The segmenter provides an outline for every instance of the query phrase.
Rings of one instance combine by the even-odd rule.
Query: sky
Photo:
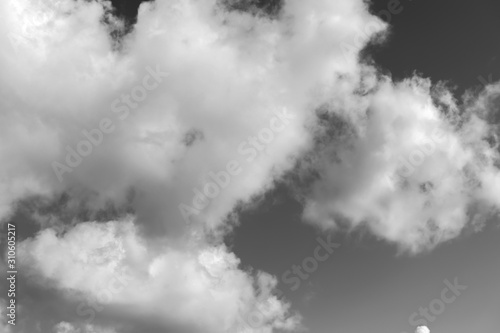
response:
[[[0,223],[3,273],[8,271],[7,240],[9,225],[16,225],[16,297],[8,296],[12,285],[2,280],[0,332],[43,333],[227,333],[272,333],[295,332],[328,333],[497,333],[500,328],[500,235],[499,64],[500,3],[496,1],[402,0],[398,1],[326,0],[243,1],[237,0],[76,1],[72,0],[4,0],[0,5],[0,139]],[[6,307],[15,298],[15,326]]]

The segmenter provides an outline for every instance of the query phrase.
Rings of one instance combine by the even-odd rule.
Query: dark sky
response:
[[[139,6],[142,2],[146,2],[147,1],[139,0],[112,0],[113,7],[115,8],[119,16],[124,17],[131,21],[135,21],[136,20],[137,12]]]
[[[371,53],[376,63],[388,70],[398,79],[407,77],[415,71],[433,79],[433,83],[437,80],[449,80],[463,89],[481,84],[477,76],[482,76],[486,79],[491,75],[494,81],[500,80],[500,44],[498,38],[500,31],[500,1],[494,0],[401,0],[402,10],[400,14],[392,15],[389,22],[392,27],[392,33],[389,41],[382,46],[374,49]],[[379,14],[388,8],[388,0],[373,0],[372,11]],[[379,17],[386,18],[382,13]]]

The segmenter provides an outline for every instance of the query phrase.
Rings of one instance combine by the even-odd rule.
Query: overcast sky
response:
[[[379,0],[371,2],[360,0],[175,0],[139,1],[5,0],[0,3],[0,213],[2,259],[0,268],[7,273],[7,225],[16,225],[16,325],[9,316],[9,283],[2,281],[0,333],[272,333],[295,332],[332,333],[498,333],[500,326],[500,151],[499,147],[500,69],[500,2],[492,0]]]

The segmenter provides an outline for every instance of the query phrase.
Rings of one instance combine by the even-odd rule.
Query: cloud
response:
[[[61,322],[54,326],[54,328],[53,332],[56,333],[115,333],[116,331],[112,329],[102,329],[90,324],[86,325],[82,325],[79,327],[77,327],[73,324],[66,322]]]
[[[332,85],[334,79],[327,72],[343,72],[346,68],[342,54],[322,42],[326,37],[333,46],[337,41],[330,31],[341,28],[344,35],[354,34],[353,21],[347,27],[321,12],[325,9],[349,13],[363,8],[359,3],[334,5],[319,1],[307,9],[299,2],[290,3],[287,12],[288,20],[282,21],[219,8],[214,1],[160,1],[142,4],[134,30],[121,40],[112,37],[123,32],[124,24],[110,15],[110,3],[102,1],[24,1],[4,1],[1,5],[0,41],[3,45],[0,83],[2,112],[0,153],[3,161],[0,218],[5,222],[22,206],[34,207],[30,217],[39,224],[40,233],[20,243],[20,260],[26,263],[22,279],[33,293],[20,301],[19,315],[26,319],[19,328],[31,333],[36,326],[48,330],[89,331],[119,329],[122,333],[139,326],[161,331],[167,328],[192,331],[194,323],[203,323],[203,330],[255,331],[240,320],[258,310],[262,321],[255,330],[291,329],[298,326],[298,318],[289,315],[289,305],[272,295],[276,279],[264,273],[253,275],[238,268],[239,260],[218,241],[216,245],[207,245],[206,234],[222,236],[227,229],[224,220],[236,204],[270,188],[273,181],[294,165],[294,161],[308,146],[310,136],[303,125],[309,115],[314,98],[309,91],[323,82]],[[230,160],[239,160],[244,170],[187,226],[177,206],[194,198],[193,189],[206,183],[208,173],[224,169]],[[251,163],[238,150],[238,144],[257,136],[283,108],[295,117]],[[143,99],[139,88],[152,84],[150,68],[167,74]],[[311,23],[301,14],[303,10],[322,18]],[[105,127],[114,129],[93,136],[94,142],[87,135]],[[90,298],[100,300],[95,309],[83,301]],[[52,301],[40,308],[41,294]],[[113,293],[123,279],[128,281],[120,292]],[[86,327],[85,320],[94,316],[96,323]],[[347,67],[355,68],[356,60],[348,59]],[[127,211],[134,215],[133,221],[123,216]],[[323,38],[315,37],[319,29]]]
[[[430,333],[430,329],[429,331],[428,327],[424,326],[420,326],[416,329],[415,333]]]
[[[491,213],[499,206],[498,139],[491,106],[497,105],[498,85],[492,85],[476,96],[471,94],[459,102],[444,85],[432,85],[429,79],[413,77],[398,83],[378,73],[374,65],[360,64],[358,54],[369,41],[382,41],[388,26],[368,12],[366,1],[287,0],[278,16],[227,9],[218,1],[160,0],[141,4],[136,23],[128,34],[126,24],[113,16],[109,1],[37,0],[5,0],[0,5],[0,72],[0,119],[0,219],[4,224],[26,205],[40,232],[20,242],[20,258],[25,264],[25,282],[35,296],[21,301],[26,333],[39,326],[52,330],[129,332],[139,325],[153,331],[190,331],[198,329],[193,323],[201,323],[204,331],[248,332],[298,328],[299,318],[290,313],[290,305],[272,295],[277,279],[263,272],[252,273],[239,269],[239,259],[224,246],[221,238],[230,231],[234,221],[233,210],[272,188],[275,181],[289,175],[317,179],[297,189],[305,206],[304,219],[322,227],[335,228],[345,220],[349,227],[367,226],[373,233],[414,253],[458,236],[469,223],[469,208],[481,204]],[[178,205],[192,204],[197,192],[232,161],[238,161],[242,171],[202,209],[186,224]],[[276,133],[269,144],[260,134],[283,109],[291,115],[284,130]],[[259,328],[249,327],[238,319],[256,311],[260,317]],[[50,305],[40,308],[38,295],[49,295]],[[419,165],[411,167],[400,159],[416,160]],[[99,299],[96,309],[84,302]],[[253,154],[240,151],[243,141]],[[96,323],[84,323],[93,313]]]
[[[370,18],[363,3],[345,1],[333,4],[321,0],[306,4],[290,0],[283,10],[287,20],[277,20],[236,11],[213,10],[217,3],[212,0],[201,3],[169,0],[142,4],[134,30],[121,41],[113,40],[108,33],[121,29],[123,24],[111,16],[109,3],[62,0],[52,7],[44,0],[24,2],[7,1],[2,4],[3,30],[28,37],[25,43],[12,43],[7,37],[3,42],[7,47],[3,54],[2,69],[7,74],[0,84],[4,91],[16,92],[3,97],[2,137],[10,144],[2,149],[2,157],[10,162],[3,166],[2,174],[8,175],[2,202],[2,217],[9,216],[15,202],[30,195],[40,195],[57,198],[61,193],[71,193],[72,202],[84,203],[90,211],[102,209],[110,202],[117,206],[129,204],[127,194],[132,187],[136,193],[145,193],[144,197],[134,196],[133,207],[152,234],[173,227],[181,219],[178,204],[193,199],[193,189],[205,183],[208,171],[221,171],[231,159],[245,164],[245,168],[199,217],[213,228],[219,227],[224,217],[239,200],[246,200],[268,188],[271,182],[293,166],[294,159],[309,147],[311,136],[303,125],[313,117],[312,111],[334,88],[340,94],[348,90],[358,75],[357,55],[347,57],[338,46],[343,40],[356,38],[365,21]],[[238,151],[238,145],[259,133],[276,113],[284,109],[296,117],[266,148],[266,153],[249,162]],[[149,67],[170,74],[140,102],[133,99],[133,90],[147,78]],[[105,120],[115,129],[97,146],[78,146],[87,139],[84,131],[93,132]],[[77,167],[70,167],[67,162],[79,150],[92,150]],[[59,182],[54,167],[55,161],[72,169],[61,174],[63,182]],[[344,73],[351,73],[352,83],[338,79]],[[154,215],[141,207],[145,202],[154,207]],[[191,133],[199,133],[196,140],[186,142]],[[362,35],[360,41],[366,42],[370,35]]]
[[[102,223],[89,222],[79,224],[63,235],[58,235],[51,229],[46,229],[34,238],[23,241],[19,249],[19,256],[23,258],[22,268],[32,282],[46,288],[61,290],[69,303],[77,304],[73,309],[73,320],[82,327],[82,332],[95,332],[88,327],[95,325],[107,330],[112,328],[110,317],[122,322],[134,318],[149,317],[149,325],[166,328],[176,325],[180,328],[208,332],[246,332],[252,328],[245,320],[246,316],[257,308],[264,318],[261,330],[270,331],[275,327],[291,328],[297,325],[299,318],[288,314],[289,305],[277,299],[271,292],[278,281],[264,272],[259,272],[255,275],[238,269],[239,260],[222,245],[193,244],[187,249],[174,249],[168,243],[154,251],[138,234],[133,220]],[[57,329],[79,332],[68,323],[59,325]],[[37,312],[35,303],[30,311]],[[134,328],[139,330],[141,326],[136,323]],[[127,329],[134,325],[130,323]]]
[[[498,163],[499,159],[496,128],[478,111],[457,102],[446,88],[431,85],[430,80],[415,77],[396,83],[387,78],[377,83],[369,96],[358,96],[358,106],[349,113],[339,115],[332,106],[327,106],[325,113],[332,120],[328,125],[336,129],[319,138],[329,143],[318,148],[312,155],[311,167],[319,173],[319,179],[306,196],[305,218],[327,228],[337,226],[338,222],[346,219],[352,228],[367,227],[378,236],[401,245],[403,249],[415,252],[431,248],[444,241],[455,238],[471,221],[470,209],[481,203],[488,206],[493,213],[499,209],[498,193],[500,189]]]

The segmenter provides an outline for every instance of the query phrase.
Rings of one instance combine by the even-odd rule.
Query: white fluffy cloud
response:
[[[290,316],[289,305],[271,294],[277,280],[263,272],[253,275],[238,268],[239,261],[216,237],[207,242],[207,234],[221,236],[229,229],[225,219],[238,203],[244,203],[271,188],[274,181],[293,169],[299,173],[313,171],[320,179],[304,190],[305,218],[326,228],[336,227],[339,218],[346,218],[353,227],[367,225],[375,234],[415,252],[457,236],[470,220],[469,209],[477,205],[488,211],[499,207],[500,182],[496,133],[488,112],[497,103],[498,87],[492,85],[479,96],[457,102],[443,86],[432,86],[427,79],[413,78],[397,83],[379,75],[373,66],[359,64],[358,53],[371,38],[382,38],[386,25],[369,13],[365,1],[286,0],[281,15],[275,18],[224,9],[217,1],[159,0],[141,5],[134,29],[120,41],[109,37],[122,34],[125,25],[111,15],[108,1],[4,0],[0,4],[0,72],[0,160],[0,219],[6,222],[15,211],[18,202],[37,195],[56,202],[63,192],[69,198],[50,212],[36,212],[36,218],[43,221],[43,214],[56,215],[57,227],[44,229],[37,235],[21,243],[21,255],[32,287],[58,294],[57,317],[29,316],[27,332],[38,325],[49,325],[54,332],[133,332],[134,327],[148,325],[151,331],[194,329],[193,323],[201,323],[203,331],[261,332],[298,327],[298,317]],[[197,206],[195,197],[213,180],[211,175],[230,169],[229,163],[236,160],[239,170],[217,194]],[[134,213],[132,217],[102,222],[66,218],[65,211],[76,209],[91,215],[111,207]],[[431,152],[407,176],[401,176],[404,161],[426,144],[440,130]],[[198,211],[187,224],[179,209],[182,203]],[[87,303],[78,303],[80,298],[98,300],[100,311],[89,310]],[[68,151],[93,150],[79,160]],[[241,324],[241,316],[260,323],[255,327]],[[277,113],[281,115],[280,130],[271,130]],[[96,323],[81,322],[94,313]],[[35,300],[22,311],[35,311]],[[85,133],[93,133],[94,145]],[[79,165],[68,166],[68,159]]]
[[[289,317],[287,304],[271,295],[276,279],[261,272],[255,278],[237,268],[239,260],[221,245],[205,245],[203,229],[213,232],[223,225],[223,219],[237,203],[269,189],[273,180],[292,167],[296,158],[309,147],[311,136],[305,125],[313,116],[313,110],[334,87],[349,89],[338,84],[340,76],[347,72],[357,76],[357,58],[355,52],[347,57],[337,45],[345,38],[354,38],[369,15],[363,2],[343,2],[313,1],[306,5],[299,1],[289,1],[284,10],[284,20],[275,20],[246,13],[225,11],[214,1],[159,1],[141,4],[134,31],[119,43],[109,37],[111,32],[123,30],[123,24],[109,14],[110,4],[105,2],[24,0],[1,2],[0,41],[3,45],[1,68],[2,113],[0,151],[3,162],[0,216],[4,221],[14,212],[17,201],[36,195],[57,199],[60,193],[67,193],[70,198],[51,215],[78,207],[90,212],[105,209],[110,203],[118,207],[128,205],[130,189],[135,191],[132,208],[136,216],[134,222],[80,223],[63,235],[50,228],[22,244],[20,255],[37,287],[62,290],[56,314],[68,303],[79,311],[78,316],[72,311],[58,319],[56,330],[90,331],[115,327],[124,332],[148,319],[160,327],[192,328],[193,323],[200,323],[205,330],[245,331],[271,331],[275,328],[292,329],[298,325],[297,317]],[[178,209],[180,204],[192,205],[197,190],[203,190],[210,173],[225,170],[232,159],[239,163],[241,171],[230,179],[230,184],[199,213],[188,227]],[[284,109],[290,115],[271,139],[252,147],[252,140],[270,126],[272,119]],[[91,146],[92,151],[79,162],[70,150],[84,149],[85,133],[101,127],[113,130],[93,138],[99,143]],[[126,271],[131,273],[126,289],[107,299],[107,284],[123,277]],[[102,297],[102,314],[74,303],[76,297]],[[126,100],[126,95],[155,84],[150,69],[164,73],[144,99]],[[27,332],[52,320],[47,317],[23,314]],[[95,313],[98,322],[95,327],[79,323]],[[116,313],[127,325],[115,325]],[[55,218],[73,224],[82,221],[65,221],[63,213]],[[166,240],[147,240],[150,234]],[[241,316],[251,323],[250,327],[241,323]],[[370,36],[363,36],[358,51]],[[139,225],[144,237],[135,235]],[[172,237],[171,228],[182,230]]]
[[[344,36],[353,35],[366,14],[361,3],[330,4],[319,0],[304,8],[300,1],[290,2],[283,21],[216,9],[216,1],[160,1],[142,4],[134,31],[119,43],[109,37],[112,31],[121,31],[123,24],[109,15],[110,3],[63,0],[55,2],[22,0],[0,3],[2,56],[0,63],[2,102],[0,145],[2,183],[0,216],[5,222],[16,209],[16,202],[34,195],[57,199],[62,192],[70,198],[49,213],[65,224],[78,224],[61,236],[52,227],[22,243],[20,255],[33,288],[59,291],[52,318],[37,313],[36,299],[22,310],[24,331],[53,324],[55,330],[89,331],[116,328],[126,333],[131,327],[148,325],[162,331],[167,327],[194,329],[194,323],[200,323],[205,331],[270,331],[275,328],[292,329],[298,325],[297,317],[289,317],[287,304],[271,294],[277,280],[263,273],[254,278],[237,268],[239,260],[221,245],[209,246],[204,241],[204,229],[217,229],[236,203],[268,189],[273,180],[292,166],[296,157],[307,148],[310,137],[304,125],[315,105],[314,91],[318,87],[333,86],[336,80],[334,73],[357,68],[355,56],[347,59],[335,46],[341,39],[332,31],[341,31]],[[239,161],[241,172],[230,179],[230,184],[200,212],[188,228],[178,209],[181,202],[191,206],[197,189],[202,189],[210,172],[224,171],[231,160]],[[109,204],[119,207],[132,204],[136,222],[81,223],[65,220],[64,211],[76,208],[89,212],[106,209]],[[262,151],[250,147],[250,140],[261,133],[283,109],[291,115]],[[108,283],[123,279],[126,271],[130,272],[127,288],[109,298]],[[101,297],[102,314],[75,301],[77,297]],[[112,133],[92,134],[97,144],[82,143],[97,127]],[[96,326],[86,326],[81,321],[96,314]],[[255,328],[242,324],[240,318],[248,315]],[[362,16],[355,21],[341,19],[352,14]],[[89,151],[79,160],[72,151]],[[337,17],[329,17],[325,11],[337,11]],[[137,237],[135,228],[140,227],[144,234]],[[182,230],[172,237],[171,227]],[[135,194],[132,203],[128,197],[132,188]],[[135,100],[126,100],[133,93],[139,94]],[[126,324],[116,325],[117,315]],[[161,72],[156,81],[151,71]],[[144,99],[141,88],[148,88]],[[246,150],[237,152],[243,143]]]
[[[424,326],[420,326],[416,329],[415,333],[430,333],[430,329],[429,331],[428,327]]]
[[[176,249],[166,244],[152,253],[143,240],[139,237],[132,221],[103,223],[81,223],[63,235],[57,235],[52,229],[46,229],[35,238],[24,241],[19,249],[19,256],[23,258],[22,267],[32,282],[64,291],[64,295],[77,306],[73,308],[74,319],[81,327],[82,332],[95,332],[88,327],[98,325],[108,332],[109,318],[113,313],[124,320],[136,317],[150,318],[149,325],[167,328],[175,325],[188,331],[219,332],[253,332],[254,326],[256,332],[271,332],[273,328],[294,328],[298,323],[299,317],[287,315],[289,306],[272,295],[272,290],[276,284],[276,279],[262,272],[254,276],[238,269],[239,260],[222,245],[215,246],[192,244],[184,249]],[[74,325],[67,323],[58,325],[58,332],[69,329]],[[258,324],[252,321],[251,315],[258,315]],[[80,332],[76,328],[68,332]],[[139,325],[135,330],[141,330]]]
[[[4,89],[2,120],[2,156],[7,162],[1,172],[9,178],[4,184],[1,213],[5,217],[12,209],[12,202],[31,194],[51,195],[70,190],[74,201],[86,201],[90,209],[102,208],[108,201],[123,204],[130,186],[148,195],[136,203],[138,213],[143,200],[157,208],[156,220],[144,213],[149,222],[158,224],[181,218],[178,208],[179,203],[191,204],[195,188],[203,188],[209,171],[224,170],[230,160],[237,160],[243,169],[199,216],[211,224],[219,225],[222,218],[236,203],[268,188],[271,181],[293,165],[293,158],[309,147],[310,137],[304,124],[312,118],[314,109],[334,90],[339,94],[349,92],[358,75],[357,55],[346,56],[339,46],[343,40],[355,39],[370,16],[362,2],[343,2],[313,1],[306,5],[298,1],[289,1],[285,7],[283,20],[273,20],[244,13],[215,10],[216,1],[192,2],[168,0],[142,4],[134,31],[117,48],[108,31],[120,29],[120,23],[110,18],[107,3],[62,0],[51,6],[44,0],[2,2],[2,29],[9,32],[2,41],[6,46],[1,64],[3,75],[0,85]],[[85,138],[84,130],[91,131],[108,118],[113,128],[82,162],[70,172],[57,167],[63,182],[59,182],[54,170],[54,161],[67,166],[68,149],[76,150]],[[294,116],[265,148],[238,147],[267,127],[272,117],[283,109]],[[148,74],[147,66],[170,74],[141,101],[127,103],[124,98],[142,84]],[[338,78],[349,72],[351,83]],[[249,149],[259,152],[256,157],[243,151]],[[103,25],[104,16],[113,24]],[[370,36],[362,35],[361,42],[366,42]]]
[[[500,189],[498,163],[499,159],[497,131],[480,112],[459,105],[444,88],[431,86],[430,80],[414,78],[396,84],[387,79],[377,83],[369,97],[363,99],[364,106],[354,109],[346,116],[342,115],[335,125],[337,131],[330,144],[320,149],[313,161],[314,167],[320,170],[320,180],[313,186],[312,193],[307,199],[305,217],[326,227],[335,226],[338,219],[347,218],[353,227],[366,225],[377,235],[400,244],[406,249],[416,252],[456,237],[470,221],[472,208],[481,203],[494,210],[500,208],[499,193]]]

